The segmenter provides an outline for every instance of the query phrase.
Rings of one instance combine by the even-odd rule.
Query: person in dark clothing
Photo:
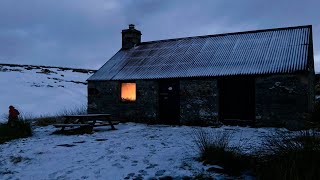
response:
[[[15,121],[16,123],[19,119],[19,117],[18,117],[20,113],[18,113],[20,112],[11,105],[9,107],[9,114],[8,121],[8,125],[13,126],[15,125]]]

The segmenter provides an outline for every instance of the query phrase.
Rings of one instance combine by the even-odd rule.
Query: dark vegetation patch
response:
[[[85,82],[70,80],[72,81],[64,81],[67,82],[71,82],[76,84],[80,84],[87,85],[87,82]]]
[[[53,68],[57,68],[59,72],[60,71],[71,70],[74,72],[85,73],[94,73],[98,70],[86,69],[73,68],[65,67],[49,66],[33,65],[14,64],[12,64],[0,63],[0,69],[5,66],[12,67],[22,67],[28,70],[36,69]]]
[[[47,79],[51,79],[59,81],[60,82],[65,80],[59,78],[55,78],[47,77]]]
[[[41,85],[39,84],[34,83],[30,86],[33,87],[44,87],[44,85]]]
[[[30,123],[25,121],[18,121],[20,122],[16,122],[14,126],[10,126],[6,124],[0,124],[0,144],[15,139],[21,138],[25,138],[31,136],[32,136],[32,131]]]
[[[22,72],[22,70],[20,69],[15,69],[13,68],[11,69],[0,67],[0,72],[9,72],[13,71],[18,72]]]
[[[196,129],[193,133],[193,139],[195,140],[200,156],[199,160],[205,164],[218,165],[224,169],[219,169],[220,173],[222,171],[227,174],[232,175],[239,176],[245,171],[249,171],[250,169],[251,157],[240,152],[239,147],[231,147],[229,144],[231,137],[231,133],[227,131],[217,132],[209,131],[211,130]],[[210,170],[215,170],[214,168]]]
[[[259,159],[258,163],[256,167],[256,174],[257,178],[262,179],[320,179],[320,136],[319,132],[312,130],[305,130],[301,131],[295,136],[287,132],[280,132],[280,131],[275,134],[269,136],[263,147],[265,152]]]
[[[279,179],[283,180],[290,179],[296,180],[301,179],[320,179],[320,134],[317,130],[287,131],[279,131],[273,134],[268,135],[260,150],[249,155],[241,153],[241,151],[236,147],[229,147],[230,138],[230,134],[226,132],[216,133],[212,133],[209,131],[200,130],[193,131],[193,136],[200,154],[199,160],[205,164],[217,165],[223,168],[214,167],[208,168],[207,172],[230,175],[236,178],[240,177],[245,174],[261,179]]]
[[[4,175],[17,173],[14,171],[9,170],[11,169],[6,168],[2,170],[0,170],[0,175]]]
[[[12,164],[17,164],[23,161],[27,161],[32,160],[30,158],[19,156],[10,156],[10,162],[14,163]]]
[[[40,72],[36,72],[36,73],[49,74],[57,74],[57,73],[49,69],[44,68],[46,69],[41,69],[41,71]]]

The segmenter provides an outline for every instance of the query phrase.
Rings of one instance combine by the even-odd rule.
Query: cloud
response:
[[[241,1],[227,0],[219,0],[215,1],[207,0],[138,0],[97,0],[93,1],[81,0],[58,1],[52,0],[30,0],[26,1],[12,0],[0,0],[0,62],[7,63],[36,64],[75,67],[98,68],[119,50],[121,46],[121,30],[131,23],[136,24],[138,29],[142,31],[142,40],[146,41],[182,37],[251,30],[278,27],[310,24],[314,25],[314,48],[315,54],[320,54],[320,21],[320,14],[317,8],[320,4],[317,0],[302,1],[298,0],[285,0],[272,3],[268,1],[245,0]],[[320,70],[319,61],[316,61],[316,67]]]

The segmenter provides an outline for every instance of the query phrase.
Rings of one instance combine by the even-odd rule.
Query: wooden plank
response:
[[[93,125],[94,127],[99,126],[111,126],[111,124],[109,123],[97,123]],[[114,123],[112,123],[112,125],[116,125],[120,123],[118,122]]]
[[[102,121],[98,120],[94,123],[97,124],[110,124],[110,121],[104,120],[106,121]],[[116,125],[120,123],[120,121],[111,121],[112,124]],[[91,124],[94,122],[92,121],[84,121],[86,125],[87,124]]]
[[[52,126],[59,127],[70,127],[85,126],[92,126],[89,124],[55,124]]]

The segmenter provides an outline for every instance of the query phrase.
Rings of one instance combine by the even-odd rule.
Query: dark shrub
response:
[[[301,131],[298,136],[283,132],[279,132],[271,136],[269,136],[264,146],[266,154],[261,157],[258,165],[256,171],[258,179],[294,179],[320,179],[320,157],[319,134],[315,131]]]
[[[235,147],[230,147],[229,144],[231,137],[231,133],[225,131],[221,132],[206,131],[202,129],[198,129],[193,132],[193,137],[196,143],[198,149],[200,153],[200,160],[207,164],[218,165],[224,168],[225,172],[232,175],[240,175],[243,171],[248,169],[249,167],[250,158],[240,153],[239,149]]]
[[[29,122],[21,121],[17,121],[19,122],[15,122],[15,124],[13,127],[6,124],[0,124],[0,143],[3,143],[10,140],[19,138],[23,138],[28,137],[32,135],[32,131],[31,126]]]

